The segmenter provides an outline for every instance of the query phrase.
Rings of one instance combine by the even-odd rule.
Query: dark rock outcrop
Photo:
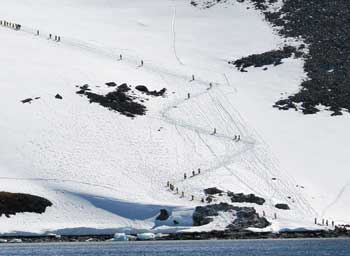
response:
[[[118,85],[114,82],[108,82],[105,84],[109,87],[115,87]]]
[[[213,195],[222,193],[223,191],[215,187],[210,188],[204,189],[204,193],[207,195]]]
[[[253,194],[248,194],[238,193],[228,192],[227,195],[232,199],[230,200],[234,203],[254,203],[259,205],[263,205],[265,203],[265,199],[257,196]]]
[[[214,217],[219,215],[219,212],[230,212],[236,217],[233,223],[230,224],[227,228],[231,230],[239,230],[250,227],[263,228],[271,224],[264,218],[259,216],[253,207],[239,207],[227,204],[228,203],[222,203],[218,204],[203,206],[198,206],[195,210],[193,216],[193,220],[194,226],[200,226],[208,224],[213,221]]]
[[[128,85],[124,83],[117,87],[115,91],[110,92],[105,95],[103,95],[91,92],[88,85],[85,85],[79,88],[81,89],[75,93],[81,94],[87,97],[90,101],[90,103],[97,103],[104,107],[118,112],[123,115],[130,117],[135,117],[138,115],[144,115],[146,112],[146,107],[143,105],[135,101],[137,98],[128,94],[129,91],[131,90]]]
[[[63,98],[60,94],[56,94],[55,97],[57,99],[63,99]]]
[[[156,220],[165,221],[169,218],[170,215],[169,214],[167,210],[166,209],[162,209],[160,210],[160,214],[156,219]]]
[[[52,203],[48,200],[44,198],[37,196],[26,194],[18,193],[0,192],[0,218],[3,214],[7,217],[10,217],[10,215],[14,215],[17,213],[31,212],[32,213],[40,213],[38,214],[44,213],[47,207],[52,206]]]
[[[245,68],[252,67],[262,67],[268,65],[272,65],[276,66],[282,64],[283,59],[291,57],[293,53],[297,53],[297,49],[294,47],[288,46],[286,46],[282,49],[278,50],[274,50],[259,54],[255,54],[233,61],[229,61],[229,64],[233,64],[234,65],[242,72],[246,72]]]
[[[27,103],[30,103],[34,100],[32,98],[28,98],[20,101],[24,104]]]
[[[277,28],[277,30],[282,36],[302,39],[308,46],[308,52],[304,55],[305,61],[304,69],[307,74],[308,78],[302,82],[300,91],[276,102],[273,106],[281,110],[288,110],[290,109],[302,111],[303,114],[314,114],[320,111],[318,106],[323,106],[330,111],[332,116],[338,115],[342,115],[342,111],[350,112],[350,58],[350,41],[349,37],[350,29],[350,5],[348,0],[325,1],[315,0],[284,0],[282,8],[277,11],[268,11],[268,6],[277,0],[248,0],[254,4],[256,8],[260,9],[270,23]],[[305,48],[305,45],[301,45],[300,48]]]
[[[159,91],[153,90],[155,91],[149,91],[147,87],[143,85],[137,85],[135,88],[135,89],[148,95],[155,96],[163,96],[165,94],[166,90],[166,88],[164,88]]]
[[[274,206],[278,209],[286,210],[290,210],[290,208],[288,204],[280,203],[278,204],[277,204]]]

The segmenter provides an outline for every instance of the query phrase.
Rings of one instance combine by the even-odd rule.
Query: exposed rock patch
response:
[[[282,60],[286,58],[290,58],[292,55],[297,53],[297,49],[294,47],[289,46],[285,46],[284,48],[279,50],[275,50],[259,54],[254,54],[234,61],[230,61],[229,64],[233,64],[234,65],[242,72],[247,72],[245,68],[252,67],[262,67],[268,65],[272,65],[276,66],[282,64]]]
[[[228,1],[229,0],[191,0],[191,6],[192,4],[195,8],[196,7],[203,9],[206,9],[212,7],[217,4],[220,3],[224,3]]]
[[[220,197],[228,198],[230,199],[232,203],[253,203],[258,205],[262,205],[265,203],[265,199],[254,194],[235,193],[230,191],[224,191],[219,189],[215,187],[210,188],[204,189],[204,193],[208,196],[205,199],[207,203],[217,202],[221,200]]]
[[[278,204],[277,204],[274,206],[278,209],[285,210],[290,210],[290,208],[288,204],[280,203]]]
[[[249,194],[237,193],[237,194],[232,192],[228,192],[227,194],[229,198],[230,197],[232,202],[235,203],[254,203],[259,205],[263,205],[265,203],[265,199],[257,196],[253,194]]]
[[[56,94],[55,97],[57,99],[63,99],[63,98],[60,94]]]
[[[305,62],[304,69],[309,78],[302,82],[300,91],[276,102],[274,106],[281,110],[286,110],[290,109],[299,110],[306,114],[314,114],[320,111],[319,105],[332,112],[332,115],[341,115],[343,111],[350,112],[350,58],[350,41],[349,37],[350,27],[350,5],[348,0],[323,1],[317,0],[283,0],[283,6],[277,11],[271,11],[267,8],[277,0],[250,0],[256,7],[262,11],[268,21],[275,26],[282,36],[301,39],[308,45],[308,52],[305,56]]]
[[[135,89],[148,95],[155,96],[163,96],[165,93],[166,92],[166,88],[164,88],[159,91],[153,90],[155,91],[149,91],[147,87],[143,85],[139,85],[135,87]]]
[[[215,187],[210,188],[204,189],[204,193],[208,195],[213,195],[222,193],[223,191]]]
[[[31,98],[27,98],[23,100],[20,101],[24,104],[27,103],[30,103],[34,100]]]
[[[227,228],[231,230],[241,230],[250,227],[262,228],[266,227],[271,224],[263,217],[260,217],[259,215],[253,207],[239,207],[227,204],[228,203],[220,203],[220,204],[201,206],[196,207],[193,216],[193,220],[194,226],[200,226],[208,224],[213,221],[214,217],[219,215],[219,212],[231,212],[233,217],[235,220]]]
[[[140,103],[136,102],[137,97],[129,95],[130,88],[126,83],[119,85],[115,91],[110,92],[105,95],[103,95],[91,92],[88,85],[84,85],[79,88],[81,89],[75,93],[81,94],[87,97],[90,101],[90,103],[97,103],[106,108],[110,110],[116,111],[123,115],[134,118],[138,115],[144,115],[146,112],[146,107]]]
[[[108,82],[105,84],[109,87],[115,87],[118,85],[114,82]]]
[[[0,192],[0,218],[3,214],[7,217],[10,217],[10,215],[14,215],[17,213],[22,213],[26,212],[37,213],[41,214],[44,213],[47,207],[52,206],[52,203],[48,200],[44,198],[37,196],[26,194],[18,193]]]

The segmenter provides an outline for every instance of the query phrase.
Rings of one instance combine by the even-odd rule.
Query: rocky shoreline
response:
[[[248,231],[240,231],[236,232],[226,231],[196,232],[195,232],[164,234],[153,239],[149,239],[149,241],[157,241],[204,240],[231,240],[264,239],[309,239],[332,238],[350,238],[350,231],[340,230],[331,230],[329,231],[293,231],[276,233],[266,232],[260,232],[260,233]],[[65,242],[63,243],[72,242],[107,242],[112,241],[114,235],[107,235],[74,235],[50,236],[17,236],[19,237],[11,236],[6,236],[0,237],[0,240],[6,240],[10,243],[14,240],[18,240],[11,243],[58,243]]]

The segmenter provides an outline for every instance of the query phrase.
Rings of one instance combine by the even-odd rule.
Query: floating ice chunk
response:
[[[138,241],[139,240],[150,240],[155,239],[156,235],[155,237],[155,234],[151,233],[140,233],[142,234],[137,234]]]
[[[131,241],[136,241],[137,239],[137,237],[132,235],[127,235],[128,240]]]
[[[129,239],[129,237],[124,233],[115,233],[113,238],[110,240],[115,241],[128,241]]]
[[[20,239],[13,239],[8,242],[10,243],[22,243],[22,240]]]
[[[0,243],[6,243],[9,242],[5,239],[0,239]]]

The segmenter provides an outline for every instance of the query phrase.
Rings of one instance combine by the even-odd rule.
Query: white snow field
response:
[[[350,124],[349,114],[332,118],[328,112],[308,116],[292,111],[283,112],[271,107],[283,94],[297,91],[300,81],[305,78],[302,59],[285,59],[284,64],[267,70],[249,68],[247,73],[242,73],[226,63],[230,60],[278,48],[285,43],[257,11],[233,0],[204,10],[191,6],[189,0],[0,0],[0,19],[22,24],[21,32],[0,26],[0,92],[0,191],[29,193],[47,198],[54,204],[42,214],[26,213],[0,219],[0,234],[28,234],[53,232],[57,234],[91,234],[121,232],[172,232],[191,229],[191,215],[195,206],[202,205],[203,189],[214,186],[237,193],[253,193],[266,199],[266,204],[255,207],[259,213],[266,212],[271,231],[324,228],[313,224],[315,218],[333,220],[337,223],[350,222],[350,175],[347,169],[350,165],[348,128]],[[78,95],[76,85],[89,84],[94,91],[105,92],[112,90],[103,84],[111,81],[133,85],[144,85],[153,90],[167,88],[167,97],[146,97],[147,114],[133,119],[89,102],[87,98]],[[223,212],[212,224],[191,230],[223,229],[233,219]],[[172,211],[172,217],[166,222],[155,221],[162,207]],[[165,187],[167,180],[186,193],[184,198]],[[291,211],[276,210],[275,203],[289,203]],[[201,168],[201,175],[183,180],[184,173],[190,176],[192,171]],[[23,104],[19,101],[31,97],[41,97],[30,104]],[[48,33],[61,36],[61,43],[48,39]],[[237,143],[231,139],[239,133],[243,139]],[[57,93],[63,96],[62,101],[54,98]],[[119,54],[123,54],[123,60],[118,62]],[[137,68],[142,59],[145,66]],[[193,73],[196,81],[189,82]],[[211,135],[215,127],[218,134]],[[38,28],[41,36],[35,35]]]

